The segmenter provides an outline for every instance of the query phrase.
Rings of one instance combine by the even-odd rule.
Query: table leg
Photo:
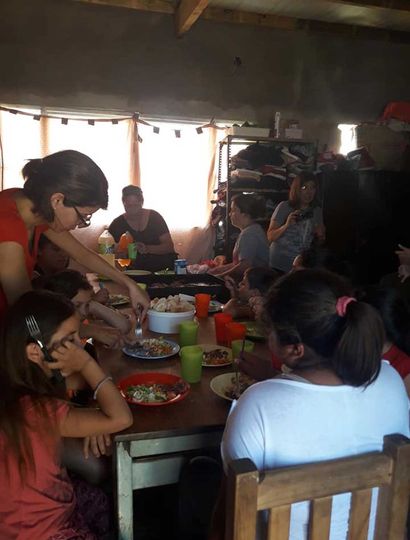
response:
[[[132,459],[130,453],[130,442],[120,442],[116,444],[116,477],[118,532],[118,540],[133,540],[133,502]]]

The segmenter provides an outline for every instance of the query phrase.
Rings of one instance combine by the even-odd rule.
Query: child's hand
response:
[[[255,317],[257,320],[261,318],[264,308],[264,298],[261,296],[253,296],[249,298],[248,302],[250,307],[254,313]]]
[[[126,344],[133,345],[137,340],[135,332],[135,329],[137,321],[135,314],[131,313],[131,314],[124,315],[129,319],[130,328],[128,332],[123,334],[123,337]]]
[[[111,455],[111,438],[109,434],[102,434],[102,435],[87,437],[84,438],[83,451],[85,459],[88,459],[90,450],[94,456],[98,458],[102,455]]]
[[[111,327],[105,326],[95,325],[93,328],[93,338],[109,348],[116,349],[122,348],[124,345],[124,338],[119,329]]]
[[[58,369],[61,371],[62,375],[66,377],[74,373],[82,371],[87,363],[93,359],[90,356],[83,348],[72,342],[68,341],[58,346],[52,351],[51,356],[57,361],[52,363],[48,363],[48,367],[51,369]]]
[[[92,299],[96,302],[98,302],[105,305],[108,302],[109,298],[109,293],[107,289],[105,288],[103,288],[94,294],[94,295]]]
[[[226,276],[224,279],[225,285],[229,291],[231,295],[231,298],[236,299],[238,296],[238,292],[237,285],[234,279],[230,276]]]
[[[410,265],[407,265],[403,264],[399,266],[398,271],[398,276],[400,277],[401,283],[402,283],[408,279],[410,275]]]
[[[401,265],[410,265],[410,248],[408,248],[400,244],[399,245],[400,249],[395,252],[398,255],[399,259]]]

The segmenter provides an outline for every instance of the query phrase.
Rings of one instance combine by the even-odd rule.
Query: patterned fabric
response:
[[[102,536],[108,532],[110,527],[110,512],[108,499],[105,493],[101,490],[76,477],[72,478],[77,501],[75,510],[68,524],[56,534],[47,540],[100,540]]]

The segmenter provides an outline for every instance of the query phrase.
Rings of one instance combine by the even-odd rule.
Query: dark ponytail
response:
[[[336,307],[338,300],[343,297],[352,297],[352,291],[346,281],[335,274],[320,270],[303,270],[288,275],[276,282],[268,294],[265,314],[277,335],[279,342],[283,345],[294,343],[303,343],[307,352],[297,367],[301,369],[315,365],[324,365],[334,370],[344,383],[355,387],[370,384],[377,376],[380,370],[384,334],[382,322],[378,314],[372,307],[360,302],[353,301],[347,302],[342,311],[337,312]]]
[[[34,204],[33,211],[41,215],[46,221],[51,222],[54,218],[54,212],[50,203],[50,198],[53,193],[62,193],[64,197],[64,206],[70,206],[107,208],[108,202],[108,182],[103,172],[93,160],[80,152],[72,150],[66,150],[46,156],[42,159],[32,159],[23,167],[22,172],[25,182],[23,189],[24,193]]]

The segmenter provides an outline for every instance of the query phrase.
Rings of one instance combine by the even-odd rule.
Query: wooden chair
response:
[[[288,540],[291,504],[302,501],[310,501],[309,540],[326,540],[329,536],[332,496],[341,493],[352,492],[349,526],[348,540],[367,540],[372,488],[379,487],[375,532],[375,540],[404,540],[409,502],[410,482],[410,440],[401,435],[390,435],[385,437],[383,451],[345,458],[266,471],[259,473],[251,460],[243,459],[233,461],[229,466],[227,488],[227,512],[225,534],[225,540],[256,540],[256,531],[257,511],[269,510],[267,539],[272,540]]]

